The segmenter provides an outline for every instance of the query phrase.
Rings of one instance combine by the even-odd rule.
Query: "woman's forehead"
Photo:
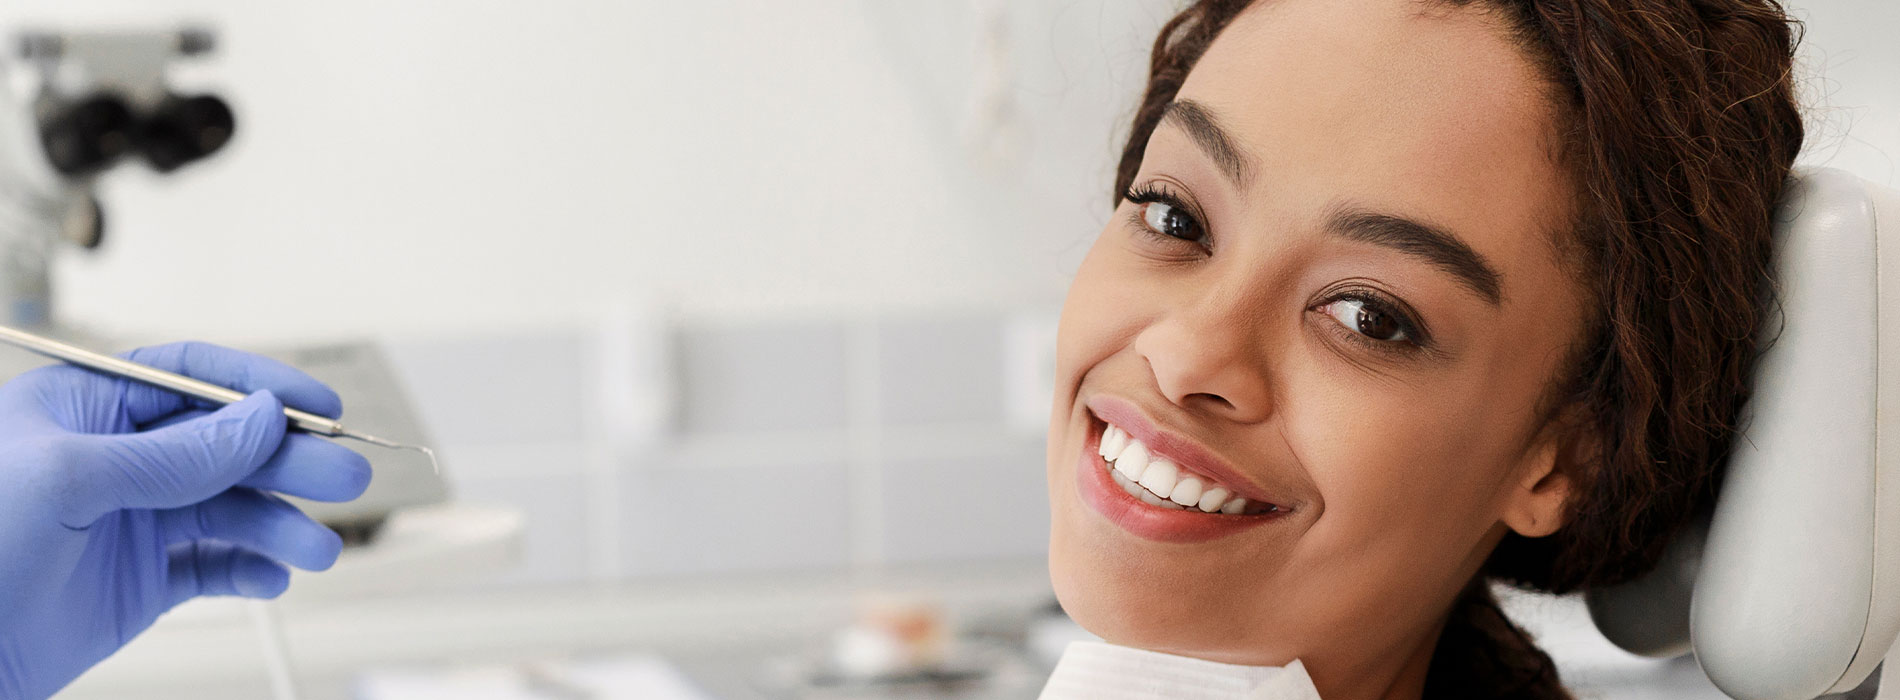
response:
[[[1460,233],[1473,248],[1505,262],[1552,249],[1548,235],[1570,216],[1568,190],[1557,154],[1554,120],[1546,82],[1497,17],[1472,9],[1427,9],[1415,0],[1274,0],[1247,11],[1224,31],[1195,67],[1178,95],[1214,113],[1258,171],[1241,197],[1331,206],[1343,197],[1378,208],[1436,221]]]

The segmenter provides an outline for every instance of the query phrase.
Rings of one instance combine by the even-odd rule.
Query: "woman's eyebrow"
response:
[[[1371,211],[1359,207],[1339,205],[1334,207],[1327,221],[1327,229],[1346,238],[1389,248],[1421,259],[1457,277],[1459,281],[1493,306],[1502,305],[1501,276],[1483,256],[1463,242],[1461,238],[1440,227],[1397,215]],[[1253,169],[1253,163],[1209,108],[1190,99],[1175,99],[1165,109],[1161,120],[1183,130],[1236,186],[1243,188]]]
[[[1171,123],[1186,132],[1200,147],[1207,156],[1214,161],[1237,187],[1244,187],[1251,169],[1251,162],[1227,131],[1221,125],[1215,114],[1205,106],[1189,99],[1177,99],[1169,104],[1164,110],[1162,121]]]
[[[1484,257],[1450,232],[1436,226],[1400,216],[1370,211],[1352,206],[1339,205],[1333,208],[1326,225],[1327,229],[1346,238],[1389,248],[1421,259],[1455,276],[1467,287],[1494,306],[1502,302],[1500,275]]]

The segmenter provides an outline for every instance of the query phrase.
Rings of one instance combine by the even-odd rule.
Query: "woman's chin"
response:
[[[1292,660],[1290,638],[1270,633],[1284,624],[1256,615],[1258,600],[1285,598],[1259,588],[1260,577],[1249,577],[1256,585],[1235,579],[1231,572],[1190,567],[1172,568],[1149,553],[1136,553],[1126,548],[1147,549],[1151,543],[1142,541],[1107,543],[1074,531],[1058,521],[1051,542],[1050,577],[1063,611],[1085,630],[1113,644],[1228,663],[1251,665],[1282,665]]]
[[[1150,605],[1143,599],[1147,594],[1139,590],[1106,590],[1094,585],[1083,591],[1057,583],[1057,596],[1063,608],[1079,626],[1110,644],[1232,664],[1256,666],[1283,666],[1300,656],[1291,650],[1293,640],[1283,636],[1277,639],[1260,634],[1260,626],[1242,624],[1242,618],[1223,618],[1218,610],[1201,609],[1192,604]]]

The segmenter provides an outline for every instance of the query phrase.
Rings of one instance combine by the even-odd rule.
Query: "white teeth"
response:
[[[1126,492],[1149,505],[1168,509],[1181,510],[1181,507],[1168,501],[1163,500],[1123,477],[1117,472],[1110,472],[1115,482]]]
[[[1161,498],[1168,498],[1176,485],[1179,474],[1178,468],[1171,462],[1164,459],[1155,459],[1149,465],[1142,475],[1138,483]]]
[[[1169,497],[1171,501],[1185,507],[1198,507],[1198,503],[1203,491],[1203,483],[1196,477],[1188,476],[1177,482]]]
[[[1129,444],[1130,438],[1128,434],[1118,428],[1110,428],[1114,431],[1113,440],[1108,449],[1108,453],[1105,457],[1111,460],[1117,459]]]
[[[1137,441],[1127,445],[1115,462],[1115,469],[1131,481],[1137,481],[1142,478],[1149,466],[1150,457],[1145,445]]]
[[[1125,446],[1122,441],[1126,434],[1118,428],[1111,425],[1106,428],[1101,437],[1098,448],[1098,452],[1104,459],[1112,461],[1118,457],[1121,447]]]
[[[1144,502],[1150,505],[1165,508],[1179,510],[1180,506],[1160,498],[1144,490],[1140,497]]]
[[[1101,435],[1098,450],[1106,463],[1110,477],[1125,491],[1150,506],[1175,510],[1197,509],[1205,513],[1243,514],[1250,504],[1247,498],[1236,496],[1228,489],[1191,473],[1186,473],[1170,460],[1153,455],[1145,445],[1120,428],[1108,424]]]
[[[1228,498],[1230,493],[1227,489],[1217,486],[1205,490],[1196,505],[1202,512],[1211,513],[1218,511]]]

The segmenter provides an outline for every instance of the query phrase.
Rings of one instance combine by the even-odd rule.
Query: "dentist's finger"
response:
[[[278,597],[288,588],[290,574],[287,568],[267,557],[227,543],[200,540],[175,545],[168,549],[167,592],[170,608],[198,596],[236,596],[265,599]]]
[[[165,541],[175,543],[209,539],[233,544],[291,566],[310,571],[326,570],[334,564],[342,549],[341,536],[280,499],[248,488],[235,488],[201,504],[162,512],[160,521]]]

